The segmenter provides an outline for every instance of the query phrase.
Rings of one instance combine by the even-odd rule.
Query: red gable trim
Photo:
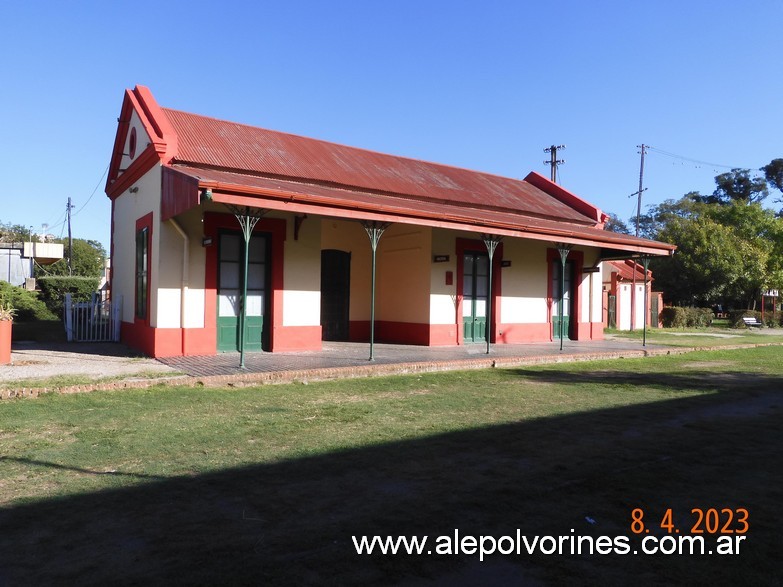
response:
[[[176,133],[147,87],[137,86],[132,90],[126,90],[120,115],[105,190],[108,196],[114,199],[139,179],[156,164],[169,162],[175,156],[178,142]],[[120,170],[125,144],[129,130],[131,118],[135,110],[151,142],[141,147],[141,152],[124,171]]]
[[[529,183],[565,204],[594,220],[598,224],[603,224],[606,219],[606,215],[601,210],[567,190],[536,172],[530,172],[523,180]]]

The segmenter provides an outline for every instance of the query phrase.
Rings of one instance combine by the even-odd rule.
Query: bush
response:
[[[735,328],[746,328],[746,325],[743,320],[744,317],[751,317],[755,318],[761,322],[761,314],[759,311],[751,310],[736,310],[729,313],[730,327]]]
[[[661,320],[665,328],[704,328],[711,325],[713,318],[713,312],[711,308],[673,307],[665,307],[661,312]]]
[[[664,307],[660,314],[661,321],[664,328],[684,328],[687,324],[685,308],[670,306],[672,307]]]
[[[0,282],[0,298],[5,299],[15,310],[15,320],[19,322],[23,322],[53,320],[57,320],[58,317],[48,309],[46,305],[38,298],[38,294],[10,284],[6,282]]]
[[[100,279],[96,277],[62,276],[47,276],[38,279],[38,283],[41,289],[41,298],[48,308],[59,317],[62,317],[64,301],[66,293],[71,293],[73,301],[89,301],[93,293],[97,291]]]

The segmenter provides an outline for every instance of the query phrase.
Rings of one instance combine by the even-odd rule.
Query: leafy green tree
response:
[[[763,201],[769,194],[767,180],[763,177],[751,177],[750,169],[732,169],[731,171],[716,176],[715,181],[717,186],[711,198],[706,203],[716,203],[727,204],[733,202],[753,203]]]
[[[43,269],[43,274],[65,276],[70,275],[86,277],[99,277],[103,274],[106,252],[101,243],[93,240],[73,239],[73,244],[71,272],[69,272],[67,257],[62,259]],[[68,239],[60,239],[56,242],[64,244],[66,257],[68,253]]]
[[[777,158],[779,159],[774,159],[767,165],[761,168],[765,175],[766,181],[776,189],[783,192],[783,159]]]
[[[30,228],[24,225],[7,223],[0,222],[0,242],[9,243],[15,243],[27,241],[30,239]]]
[[[608,217],[606,223],[605,221],[604,229],[608,231],[627,235],[632,234],[626,223],[621,220],[617,215],[612,213],[607,214]]]

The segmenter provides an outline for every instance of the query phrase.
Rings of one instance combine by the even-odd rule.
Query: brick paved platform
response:
[[[587,341],[567,341],[560,352],[559,343],[504,345],[493,345],[490,354],[486,355],[486,346],[481,344],[444,347],[432,347],[386,344],[376,344],[374,348],[374,361],[369,361],[369,343],[323,342],[323,350],[291,353],[273,353],[257,352],[245,354],[245,370],[239,367],[240,353],[223,353],[213,356],[172,357],[158,360],[169,366],[192,377],[213,379],[217,381],[241,381],[288,380],[300,378],[324,378],[344,376],[357,376],[401,372],[465,369],[531,363],[542,363],[607,358],[643,356],[654,352],[669,352],[672,347],[652,346],[643,347],[637,342],[624,340]]]

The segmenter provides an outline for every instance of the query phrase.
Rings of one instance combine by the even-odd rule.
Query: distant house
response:
[[[654,292],[652,286],[654,281],[652,271],[648,270],[646,280],[643,266],[632,260],[610,261],[603,264],[604,312],[604,326],[623,330],[632,330],[644,328],[646,311],[646,323],[648,327],[660,327],[660,321],[659,316],[663,306],[662,292]],[[647,298],[645,298],[645,282],[647,290]]]
[[[111,294],[123,298],[122,340],[152,356],[205,355],[237,350],[243,337],[246,350],[288,351],[321,349],[322,340],[368,340],[373,323],[375,340],[422,345],[461,345],[491,341],[497,344],[557,340],[561,331],[570,339],[594,340],[603,338],[600,267],[602,261],[644,255],[671,255],[674,246],[602,230],[606,216],[594,206],[535,172],[520,180],[349,147],[160,107],[145,86],[125,91],[105,190],[112,203]],[[372,273],[374,255],[377,287],[373,298]],[[246,316],[243,336],[239,327],[243,310]],[[239,221],[247,225],[247,243]]]
[[[4,281],[17,286],[25,286],[34,290],[34,281],[31,281],[35,273],[34,268],[35,263],[42,265],[50,265],[63,258],[64,248],[62,244],[52,243],[47,243],[28,241],[29,242],[6,243],[0,243],[0,281]]]

